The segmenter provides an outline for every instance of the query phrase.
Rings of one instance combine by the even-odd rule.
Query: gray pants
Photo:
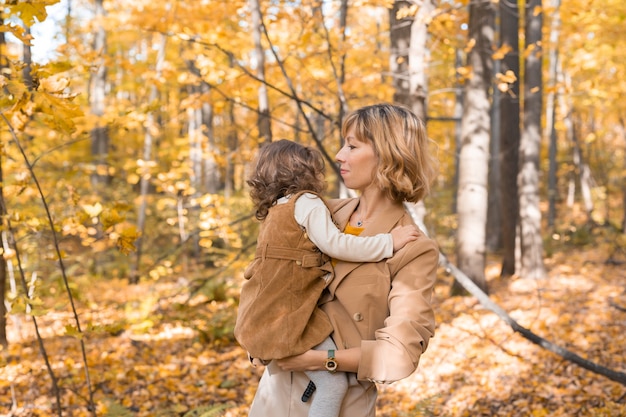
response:
[[[344,397],[348,388],[348,380],[346,374],[342,372],[331,373],[325,370],[323,371],[305,371],[306,374],[316,386],[316,390],[312,397],[308,417],[338,417]],[[331,338],[329,337],[313,349],[318,350],[323,350],[336,349],[336,346]]]

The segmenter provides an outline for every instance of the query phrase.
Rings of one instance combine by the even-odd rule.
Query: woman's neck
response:
[[[353,215],[353,224],[358,226],[360,222],[362,227],[362,225],[393,207],[398,205],[379,191],[373,192],[372,191],[363,193],[359,199],[359,203]]]

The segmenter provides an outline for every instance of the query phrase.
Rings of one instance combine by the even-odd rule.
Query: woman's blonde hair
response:
[[[374,182],[393,200],[397,202],[418,202],[429,193],[431,184],[436,174],[436,163],[429,151],[430,141],[427,136],[424,123],[410,110],[401,106],[389,104],[377,104],[360,108],[350,113],[344,120],[342,126],[342,137],[346,136],[348,131],[352,129],[356,139],[362,142],[371,144],[378,158],[378,165],[374,177]]]
[[[258,220],[264,220],[270,208],[279,198],[302,191],[311,191],[319,194],[324,191],[326,184],[324,177],[325,165],[322,153],[311,147],[306,146],[284,139],[264,145],[260,148],[250,175],[246,182],[251,187],[250,196],[255,207],[255,215]]]

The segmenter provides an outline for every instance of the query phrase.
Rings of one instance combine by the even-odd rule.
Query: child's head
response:
[[[261,146],[247,183],[251,187],[250,196],[256,208],[256,218],[262,220],[266,217],[270,207],[281,197],[302,191],[312,191],[320,194],[325,188],[324,172],[325,166],[322,154],[318,150],[284,139]]]

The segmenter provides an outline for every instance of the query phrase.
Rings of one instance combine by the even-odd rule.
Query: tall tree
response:
[[[389,13],[391,54],[390,55],[390,67],[393,78],[394,94],[394,102],[401,104],[413,110],[416,115],[426,123],[427,117],[427,107],[426,107],[428,91],[426,68],[429,63],[427,42],[428,36],[428,27],[434,6],[430,0],[425,0],[415,14],[411,20],[407,14],[409,3],[402,1],[395,1]],[[412,212],[418,222],[422,224],[426,213],[424,202],[420,201],[415,204],[407,206]]]
[[[153,150],[155,139],[155,134],[159,131],[157,117],[155,113],[156,109],[149,109],[146,118],[142,159],[140,169],[141,173],[140,180],[140,205],[138,209],[137,220],[137,229],[140,234],[136,242],[135,262],[131,266],[129,282],[135,284],[139,282],[144,239],[146,218],[147,214],[148,192],[151,177],[150,170],[153,163]],[[156,83],[162,72],[165,62],[165,50],[167,37],[161,33],[159,36],[160,41],[157,46],[157,56],[156,60],[154,82]],[[149,103],[155,103],[160,95],[156,84],[150,86]]]
[[[108,127],[106,123],[102,118],[105,112],[106,106],[105,100],[106,96],[107,72],[107,32],[104,25],[105,11],[103,5],[103,0],[95,0],[95,30],[93,36],[93,48],[97,58],[94,65],[95,71],[92,72],[89,82],[89,103],[91,112],[95,117],[96,121],[90,132],[91,142],[91,153],[95,169],[91,177],[92,185],[104,184],[108,184],[110,180],[108,169],[109,138]]]
[[[621,232],[626,234],[626,152],[624,152],[621,163],[622,163],[621,185],[622,201],[622,217]],[[623,117],[619,117],[619,132],[623,146],[626,148],[626,124]]]
[[[557,193],[557,140],[556,117],[557,99],[556,101],[557,87],[557,78],[560,24],[560,10],[561,0],[552,0],[551,6],[554,9],[550,25],[550,38],[548,60],[548,85],[549,91],[546,98],[546,112],[545,135],[549,140],[549,158],[548,181],[548,210],[547,223],[550,230],[555,226]]]
[[[459,165],[459,183],[457,197],[458,228],[457,233],[457,261],[459,268],[477,284],[483,291],[488,292],[485,274],[485,243],[487,204],[487,189],[489,158],[490,124],[490,104],[489,91],[491,83],[493,30],[494,11],[491,3],[480,0],[471,0],[469,7],[469,36],[467,64],[469,72],[465,87],[464,109],[462,121],[462,132]],[[452,290],[453,294],[462,293],[462,287],[455,281]]]
[[[261,41],[263,32],[262,12],[259,0],[250,0],[252,33],[254,44],[254,63],[256,70],[256,75],[259,81],[258,92],[258,117],[257,122],[259,138],[263,142],[268,143],[272,141],[272,136],[270,119],[269,98],[266,84],[265,83],[265,52]]]
[[[409,48],[411,37],[411,29],[412,21],[409,17],[404,15],[399,15],[400,12],[409,7],[409,2],[402,0],[398,0],[393,2],[392,8],[389,9],[390,45],[389,65],[392,78],[393,94],[393,102],[408,106],[410,105],[409,66]]]
[[[435,7],[431,0],[424,0],[414,16],[414,20],[411,26],[411,32],[409,48],[409,101],[408,105],[419,118],[426,123],[427,119],[427,107],[428,85],[427,67],[430,61],[428,45],[428,30]],[[425,202],[421,200],[412,207],[419,222],[423,223],[426,212]]]
[[[488,251],[495,252],[502,248],[501,200],[500,175],[500,164],[501,158],[500,145],[500,104],[502,92],[497,88],[493,88],[492,106],[491,113],[491,129],[490,152],[488,179],[488,201],[486,235],[486,247]],[[494,41],[494,45],[499,44],[500,28],[499,8],[496,8],[495,12]],[[501,59],[494,59],[493,66],[493,72],[498,75],[501,70]]]
[[[500,96],[500,159],[501,225],[503,254],[501,276],[512,276],[516,271],[516,238],[519,213],[517,179],[519,162],[520,124],[520,90],[519,86],[520,72],[519,39],[518,29],[520,16],[517,1],[503,1],[499,3],[500,13],[500,34],[501,48],[505,53],[501,63],[502,74],[499,75],[499,87],[503,92]]]
[[[0,256],[0,345],[5,347],[8,345],[6,329],[7,320],[7,311],[5,301],[8,280],[7,267],[5,256]],[[4,234],[4,221],[7,213],[5,205],[4,192],[4,175],[2,162],[4,158],[4,145],[0,151],[0,220]],[[0,31],[0,73],[4,73],[4,69],[6,68],[8,61],[6,54],[6,44],[4,31]],[[4,15],[2,10],[0,10],[0,26],[4,25]]]
[[[571,138],[572,142],[573,162],[575,168],[574,172],[578,175],[583,204],[588,222],[592,222],[593,220],[594,203],[592,197],[593,179],[591,174],[591,170],[588,163],[582,147],[579,133],[581,123],[579,119],[580,117],[576,112],[572,116],[572,134]]]
[[[525,64],[523,118],[523,128],[520,144],[520,171],[518,176],[520,220],[521,276],[527,278],[540,279],[545,277],[546,273],[543,258],[543,246],[541,230],[541,214],[539,196],[539,163],[541,136],[542,93],[542,23],[543,19],[542,0],[528,0],[526,4],[525,23]]]
[[[227,122],[226,145],[226,155],[224,181],[224,195],[228,200],[235,190],[235,156],[239,141],[235,113],[235,106],[233,100],[228,100],[226,104],[226,117]],[[229,55],[229,65],[232,69],[234,66],[234,58]]]
[[[427,99],[428,93],[427,70],[427,66],[430,61],[427,43],[428,37],[428,29],[435,7],[432,0],[423,0],[416,13],[411,28],[411,34],[409,48],[409,87],[410,107],[417,116],[426,122],[427,118]]]

